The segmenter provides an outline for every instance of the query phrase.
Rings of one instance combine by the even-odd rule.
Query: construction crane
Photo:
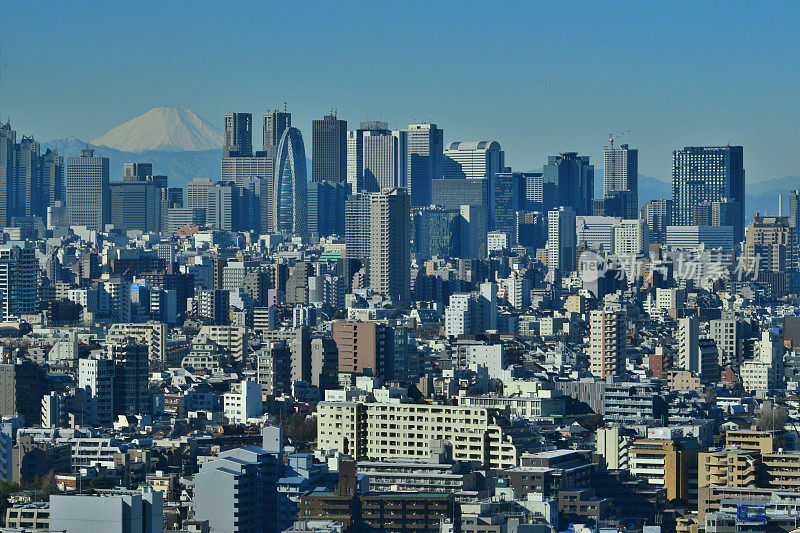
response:
[[[614,134],[612,131],[609,135],[609,136],[610,147],[612,151],[614,148],[614,141],[619,138],[631,132],[631,131],[632,130],[628,129],[618,134]]]

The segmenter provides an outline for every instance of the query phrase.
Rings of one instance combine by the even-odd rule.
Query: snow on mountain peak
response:
[[[223,135],[221,131],[188,109],[184,108],[157,107],[112,129],[103,135],[91,141],[92,145],[103,146],[127,152],[162,151],[174,152],[219,149],[222,144]]]

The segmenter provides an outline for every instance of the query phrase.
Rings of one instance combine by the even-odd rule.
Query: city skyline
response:
[[[106,12],[68,9],[28,10],[11,5],[6,8],[20,24],[0,29],[2,68],[0,114],[11,119],[15,129],[43,141],[71,136],[87,141],[157,105],[185,106],[220,127],[223,113],[235,110],[266,111],[286,101],[304,138],[311,139],[311,123],[333,107],[350,124],[382,118],[392,130],[430,120],[445,130],[445,142],[498,139],[507,155],[507,163],[516,170],[538,169],[550,154],[575,150],[600,162],[609,131],[633,130],[623,141],[640,150],[640,172],[669,182],[672,151],[683,147],[733,144],[748,147],[745,163],[750,183],[800,173],[800,157],[791,148],[797,113],[788,89],[797,84],[785,33],[750,25],[751,15],[743,5],[727,6],[721,15],[716,3],[702,5],[630,6],[620,18],[604,8],[573,3],[557,9],[544,5],[479,6],[467,15],[447,13],[444,6],[427,6],[431,17],[415,17],[417,32],[405,33],[400,29],[412,19],[413,5],[392,20],[382,20],[371,6],[335,12],[322,6],[302,19],[280,5],[266,13],[287,22],[265,36],[256,30],[259,7],[241,25],[241,34],[252,38],[253,51],[271,47],[268,61],[284,74],[276,81],[242,59],[227,61],[232,51],[221,30],[234,15],[220,14],[212,27],[199,10],[189,13],[166,9],[151,21],[145,9],[111,6]],[[33,15],[54,42],[69,43],[59,47],[30,46],[19,31]],[[359,38],[404,39],[404,46],[387,46],[381,60],[370,50],[358,50]],[[772,8],[777,26],[792,24],[797,7]],[[306,39],[286,39],[307,21],[320,30]],[[546,23],[557,16],[570,20],[576,31],[565,33]],[[120,36],[108,21],[125,19],[135,31]],[[323,41],[336,38],[337,47],[322,48]],[[42,72],[47,72],[53,83],[40,84]],[[474,38],[463,40],[463,28],[472,30]],[[66,78],[85,80],[79,84],[64,84]],[[712,15],[719,25],[703,25]],[[540,38],[528,39],[532,27]],[[657,54],[666,60],[652,65]]]

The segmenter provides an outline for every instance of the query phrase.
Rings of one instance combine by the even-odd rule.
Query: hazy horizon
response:
[[[793,63],[797,51],[792,29],[800,11],[797,5],[756,5],[740,3],[600,5],[572,2],[557,5],[528,3],[454,5],[412,2],[390,12],[375,4],[319,5],[311,12],[284,5],[257,5],[220,12],[213,3],[194,3],[193,9],[147,2],[109,5],[89,2],[79,7],[12,3],[2,8],[16,24],[0,27],[2,70],[0,112],[19,132],[44,141],[72,136],[85,140],[95,139],[114,127],[159,106],[186,107],[220,128],[224,111],[243,111],[257,115],[286,103],[310,150],[311,122],[335,108],[350,128],[362,120],[383,118],[393,129],[426,120],[443,127],[446,141],[497,139],[505,150],[507,163],[517,171],[541,167],[547,156],[566,150],[590,155],[598,168],[609,131],[632,130],[618,141],[639,149],[641,174],[670,180],[671,151],[689,145],[743,144],[748,183],[799,174],[800,156],[795,147],[799,114],[793,94],[800,77]],[[37,27],[36,40],[22,29]],[[771,26],[756,23],[769,18]]]

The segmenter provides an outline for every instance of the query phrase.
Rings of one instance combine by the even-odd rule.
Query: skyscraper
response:
[[[396,303],[401,304],[410,302],[411,230],[410,197],[404,188],[397,188],[370,195],[370,213],[371,241],[370,252],[370,288],[391,298]]]
[[[487,179],[489,190],[489,211],[490,225],[494,230],[494,205],[496,194],[496,177],[498,173],[505,171],[504,153],[498,141],[479,141],[475,142],[451,142],[443,154],[443,176],[447,179]]]
[[[124,163],[123,181],[145,181],[148,176],[153,176],[153,167],[151,163]]]
[[[0,125],[0,222],[7,226],[15,216],[35,216],[45,219],[48,207],[58,200],[64,200],[63,191],[63,163],[56,152],[48,149],[44,155],[40,155],[40,147],[31,136],[25,136],[17,143],[16,133],[8,123]]]
[[[20,143],[19,154],[19,165],[17,172],[16,194],[17,198],[17,216],[43,216],[47,204],[42,202],[40,195],[42,191],[39,146],[32,137],[23,136]]]
[[[285,111],[281,112],[276,109],[268,112],[262,115],[262,121],[263,143],[262,151],[269,157],[274,160],[276,156],[278,146],[285,130],[291,127],[291,114]]]
[[[638,150],[629,148],[626,143],[616,148],[607,148],[603,150],[603,186],[604,198],[620,197],[619,205],[622,207],[621,212],[605,212],[605,216],[619,216],[626,219],[632,219],[637,218],[638,210]]]
[[[405,157],[406,136],[404,131],[396,132],[389,130],[387,123],[382,121],[363,121],[358,129],[347,132],[346,150],[347,154],[346,180],[351,185],[351,189],[354,194],[366,191],[377,192],[381,189],[374,187],[366,188],[364,182],[365,161],[364,156],[364,139],[369,137],[390,135],[396,137],[397,152],[392,159],[397,159],[397,178],[394,186],[404,186],[406,155]],[[372,143],[372,151],[370,168],[376,177],[381,173],[384,166],[389,163],[383,159],[385,155],[380,153],[381,142]]]
[[[307,228],[309,232],[317,233],[321,236],[328,236],[333,234],[341,236],[345,236],[345,203],[351,186],[347,183],[321,182],[313,182],[308,184],[308,209],[307,213],[308,219]]]
[[[703,201],[720,201],[724,199],[737,204],[733,207],[736,211],[735,218],[736,222],[733,233],[735,242],[739,242],[744,239],[744,208],[745,204],[744,189],[745,173],[743,165],[743,148],[739,146],[721,146],[717,147],[686,147],[682,150],[673,150],[673,205],[672,224],[684,226],[692,225],[692,208]]]
[[[14,214],[16,203],[14,194],[16,178],[16,171],[18,164],[18,146],[16,142],[16,133],[8,123],[4,124],[0,123],[0,224],[7,225]]]
[[[102,231],[110,219],[109,159],[104,157],[96,157],[92,149],[87,148],[82,150],[80,156],[67,158],[67,205],[69,224],[79,226],[85,226],[92,230]]]
[[[800,232],[800,190],[794,190],[790,192],[789,201],[789,223],[790,227],[796,228],[796,231]]]
[[[370,197],[371,193],[361,193],[347,196],[345,203],[345,258],[350,259],[358,259],[364,261],[368,261],[370,256],[370,246],[371,224],[370,206],[371,202]]]
[[[575,152],[564,152],[557,156],[548,156],[548,162],[543,168],[543,198],[544,210],[549,210],[563,206],[571,207],[576,215],[592,215],[592,201],[594,194],[594,168],[589,162],[589,156],[580,156]]]
[[[371,131],[364,133],[362,142],[363,146],[363,165],[362,169],[363,181],[363,191],[378,192],[385,188],[399,187],[404,186],[405,156],[404,152],[405,146],[405,132]]]
[[[221,177],[223,182],[232,182],[241,189],[250,191],[254,201],[253,206],[259,206],[250,208],[243,222],[242,230],[257,230],[263,232],[269,231],[270,223],[268,214],[272,212],[272,207],[274,172],[274,163],[277,152],[277,144],[287,124],[291,124],[291,115],[286,112],[271,111],[262,116],[263,151],[252,152],[252,115],[245,113],[229,113],[225,115],[225,144],[221,166]],[[273,140],[278,134],[278,141]]]
[[[110,183],[111,209],[111,217],[110,222],[118,228],[125,230],[137,229],[146,232],[160,232],[162,228],[162,189],[154,182],[129,182]]]
[[[747,228],[744,250],[744,254],[748,261],[748,267],[755,269],[762,273],[767,272],[796,272],[798,268],[798,241],[797,228],[791,227],[788,217],[765,217],[756,213],[753,221]]]
[[[226,113],[224,116],[224,136],[223,157],[248,157],[252,156],[252,116],[250,113]]]
[[[240,218],[239,207],[239,189],[234,183],[221,181],[214,184],[214,186],[208,190],[208,202],[206,222],[210,227],[230,231],[239,231],[239,222]]]
[[[272,207],[271,230],[286,231],[298,235],[304,235],[307,231],[307,219],[306,215],[307,201],[307,180],[305,151],[302,136],[299,129],[292,127],[285,130],[280,142],[275,163]]]
[[[488,211],[486,205],[469,205],[465,204],[459,206],[459,212],[460,216],[458,222],[459,230],[458,257],[465,259],[486,259],[487,253]]]
[[[431,181],[442,177],[443,161],[443,131],[434,124],[411,124],[405,132],[407,145],[406,155],[407,159],[406,168],[407,175],[406,184],[410,190],[411,202],[412,206],[425,206],[430,204],[431,198]]]
[[[48,148],[42,156],[42,163],[41,167],[42,173],[42,184],[46,191],[43,191],[43,197],[47,198],[46,206],[53,206],[58,201],[62,202],[65,200],[64,181],[64,162],[57,152]]]
[[[433,256],[443,258],[458,257],[459,227],[460,211],[453,209],[446,209],[439,206],[430,206],[415,210],[414,217],[414,248],[419,265]]]
[[[649,229],[650,237],[651,242],[662,244],[666,244],[666,235],[667,227],[672,225],[672,199],[659,199],[651,201],[644,206],[641,211],[641,218],[646,221]]]
[[[516,213],[522,209],[521,205],[525,197],[526,175],[519,172],[500,172],[495,175],[494,182],[495,195],[491,203],[493,207],[492,211],[494,215],[491,224],[492,230],[504,232],[512,242],[515,237]]]
[[[488,179],[482,178],[481,179],[459,180],[438,179],[432,181],[432,193],[431,204],[440,206],[450,209],[458,209],[462,205],[485,206],[488,211],[489,197]]]
[[[347,122],[339,119],[333,114],[323,116],[323,120],[314,120],[312,124],[312,180],[316,182],[325,181],[338,183],[346,181],[347,169]]]
[[[8,320],[26,313],[37,313],[39,303],[37,274],[38,270],[38,265],[33,244],[26,241],[12,241],[0,246],[0,298],[2,302],[2,320]]]
[[[187,184],[187,200],[186,207],[191,208],[207,210],[208,206],[208,198],[209,190],[215,185],[211,178],[197,177]]]
[[[549,274],[556,284],[563,275],[575,269],[576,249],[576,219],[575,211],[568,206],[548,211],[548,242],[547,240]]]

